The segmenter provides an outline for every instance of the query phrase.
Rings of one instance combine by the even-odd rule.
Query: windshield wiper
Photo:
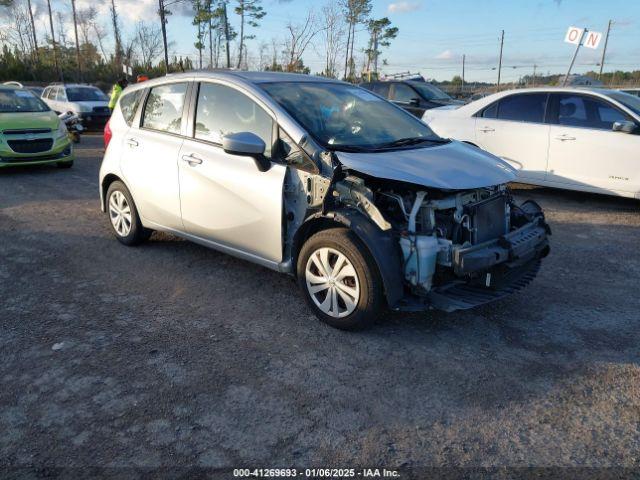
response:
[[[434,143],[447,143],[449,140],[435,138],[419,137],[406,137],[408,138],[403,138],[389,142],[377,145],[378,149],[390,148],[407,146],[414,145],[427,142]]]

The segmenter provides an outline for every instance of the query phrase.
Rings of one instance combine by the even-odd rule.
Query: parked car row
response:
[[[65,123],[43,102],[31,91],[15,84],[0,85],[0,168],[9,166],[41,164],[55,164],[62,168],[72,167],[74,158],[73,150]]]
[[[115,237],[124,245],[136,245],[148,239],[153,230],[165,231],[296,277],[307,304],[322,321],[341,329],[363,328],[386,308],[415,311],[437,308],[449,311],[470,308],[501,298],[526,286],[536,275],[543,257],[549,253],[549,228],[540,207],[532,201],[516,204],[505,185],[517,178],[509,164],[471,145],[441,138],[416,117],[369,91],[343,82],[303,75],[254,72],[196,72],[157,79],[125,88],[105,130],[106,151],[100,171],[100,201]]]
[[[90,85],[80,84],[55,84],[46,87],[42,93],[41,97],[44,102],[48,104],[51,109],[58,113],[72,112],[79,117],[84,127],[91,130],[103,130],[111,114],[108,104],[108,97],[98,88]]]
[[[460,107],[448,107],[426,111],[422,119],[439,135],[475,145],[505,160],[516,170],[520,181],[530,184],[616,195],[640,199],[640,98],[615,90],[576,88],[536,88],[501,92]]]
[[[439,107],[446,105],[460,105],[464,103],[454,99],[434,85],[423,81],[413,80],[393,80],[389,81],[364,82],[360,86],[372,91],[384,98],[389,100],[408,111],[421,119],[426,110]]]

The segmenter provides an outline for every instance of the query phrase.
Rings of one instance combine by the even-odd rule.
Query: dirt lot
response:
[[[84,137],[74,169],[43,168],[0,170],[0,466],[179,466],[183,467],[368,466],[418,468],[426,466],[496,467],[501,466],[640,466],[640,202],[542,189],[517,190],[518,195],[533,197],[545,208],[553,231],[552,250],[536,280],[522,293],[478,310],[460,313],[392,314],[364,333],[344,333],[318,323],[306,307],[291,278],[164,234],[137,248],[125,248],[113,238],[99,209],[97,186],[101,138]]]

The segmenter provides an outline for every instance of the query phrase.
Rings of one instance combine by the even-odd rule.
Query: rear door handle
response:
[[[488,127],[483,127],[479,129],[479,131],[487,133],[488,132],[494,132],[495,130],[495,129]]]
[[[571,141],[576,140],[576,138],[566,134],[561,135],[557,136],[554,138],[561,141]]]
[[[126,142],[129,146],[134,147],[138,147],[139,145],[138,141],[132,138],[130,138],[126,140]]]
[[[193,166],[198,165],[203,163],[203,160],[197,156],[193,154],[188,154],[190,155],[184,155],[182,156],[182,160],[189,164],[191,166]]]

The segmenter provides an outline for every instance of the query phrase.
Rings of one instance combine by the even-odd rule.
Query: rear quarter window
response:
[[[122,96],[120,99],[120,109],[123,116],[127,124],[131,126],[141,99],[142,97],[143,89],[140,89]]]

